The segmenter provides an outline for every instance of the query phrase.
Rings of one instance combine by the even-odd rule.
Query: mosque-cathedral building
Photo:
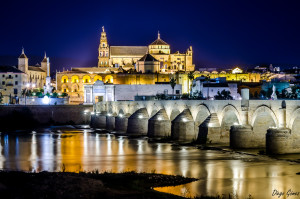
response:
[[[255,74],[243,73],[239,74],[221,73],[215,73],[203,74],[195,70],[195,65],[193,63],[193,51],[191,45],[184,54],[177,51],[175,53],[171,53],[171,49],[169,44],[162,40],[159,33],[156,40],[147,46],[109,46],[107,36],[103,26],[102,29],[98,51],[98,66],[96,67],[73,68],[70,71],[56,72],[56,88],[58,92],[66,92],[70,97],[70,103],[82,103],[84,100],[84,85],[89,85],[93,84],[98,80],[100,80],[107,84],[167,84],[172,76],[178,81],[176,83],[182,85],[182,93],[189,93],[191,83],[188,77],[188,72],[195,71],[194,78],[204,75],[208,75],[212,78],[221,77],[225,77],[230,80],[240,80],[256,82],[260,80],[259,74]]]

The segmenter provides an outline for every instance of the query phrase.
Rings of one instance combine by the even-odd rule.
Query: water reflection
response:
[[[63,129],[54,131],[33,132],[30,134],[0,134],[0,168],[13,170],[38,171],[46,170],[51,171],[56,171],[63,170],[77,172],[81,170],[89,171],[93,170],[119,172],[133,170],[144,172],[155,172],[159,173],[180,175],[201,179],[197,182],[175,187],[170,187],[158,188],[158,190],[170,192],[185,196],[204,195],[211,195],[231,193],[235,193],[242,198],[250,194],[256,198],[270,198],[274,189],[287,192],[290,188],[295,191],[300,191],[300,185],[296,183],[300,180],[300,176],[295,175],[300,169],[299,164],[293,164],[281,161],[276,161],[272,159],[261,159],[258,157],[236,154],[224,153],[217,151],[202,151],[192,147],[180,147],[165,143],[148,143],[147,139],[143,138],[137,139],[129,139],[125,136],[118,136],[93,133],[88,130],[66,130]]]

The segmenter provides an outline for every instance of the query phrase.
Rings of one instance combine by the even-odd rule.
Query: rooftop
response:
[[[39,67],[35,66],[28,66],[28,70],[42,72],[46,72],[44,70]]]
[[[110,49],[110,54],[113,56],[117,56],[132,55],[141,56],[147,53],[148,49],[148,47],[146,46],[111,46]]]
[[[0,73],[6,73],[10,72],[11,73],[24,73],[22,71],[13,66],[0,66]]]
[[[158,31],[158,37],[155,41],[150,44],[151,45],[170,45],[164,41],[160,38],[160,34]]]
[[[147,53],[148,54],[146,54],[138,61],[159,61],[156,59],[151,55]]]

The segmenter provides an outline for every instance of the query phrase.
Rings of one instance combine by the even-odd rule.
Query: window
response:
[[[14,94],[17,95],[18,93],[18,89],[14,89]]]
[[[16,79],[18,76],[19,75],[15,75]]]
[[[11,75],[9,75],[9,78],[11,78]]]
[[[180,94],[180,90],[176,90],[176,94]]]
[[[66,89],[64,89],[64,92],[66,92]]]
[[[66,83],[66,79],[65,78],[63,83]]]
[[[3,77],[5,77],[4,73],[2,76]]]
[[[2,85],[5,85],[5,81],[2,81]]]
[[[15,81],[15,85],[18,85],[18,81]]]

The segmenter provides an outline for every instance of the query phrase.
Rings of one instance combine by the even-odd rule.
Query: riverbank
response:
[[[1,198],[52,198],[50,199],[67,198],[119,198],[135,199],[142,198],[146,199],[149,198],[183,198],[178,196],[159,192],[152,189],[153,187],[172,186],[189,183],[198,180],[194,178],[187,178],[180,176],[166,175],[151,173],[138,173],[134,172],[114,173],[99,173],[96,171],[87,173],[85,172],[76,173],[62,172],[51,172],[29,173],[18,171],[0,171],[0,192]]]

